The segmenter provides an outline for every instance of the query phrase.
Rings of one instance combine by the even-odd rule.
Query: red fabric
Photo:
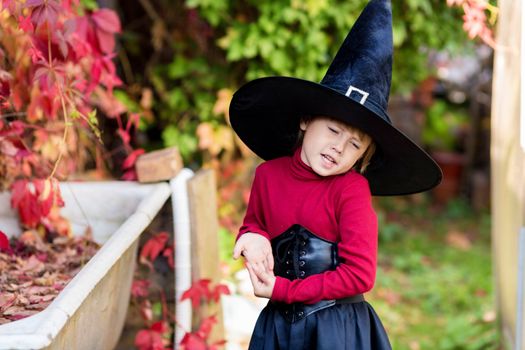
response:
[[[256,171],[246,215],[238,237],[247,232],[259,233],[271,240],[294,224],[300,224],[318,236],[333,242],[338,242],[339,255],[341,263],[336,270],[298,280],[290,281],[281,277],[277,277],[271,300],[289,303],[297,302],[314,303],[324,299],[336,299],[366,292],[372,288],[375,280],[377,248],[377,218],[371,203],[371,195],[367,179],[353,170],[345,174],[327,177],[320,177],[300,159],[300,149],[295,152],[294,157],[284,157],[268,161],[260,165]]]

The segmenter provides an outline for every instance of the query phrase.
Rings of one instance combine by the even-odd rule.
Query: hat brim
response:
[[[441,181],[442,175],[440,168],[428,154],[385,119],[354,100],[326,86],[310,81],[289,77],[267,77],[254,80],[244,85],[234,94],[230,107],[230,121],[233,128],[242,140],[252,151],[265,160],[291,155],[296,146],[300,119],[307,115],[332,117],[359,128],[371,136],[376,144],[377,149],[365,174],[373,195],[399,195],[416,193],[428,190],[436,186]]]

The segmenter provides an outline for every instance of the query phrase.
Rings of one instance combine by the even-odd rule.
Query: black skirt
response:
[[[249,350],[355,350],[390,350],[391,346],[384,328],[379,318],[370,304],[365,301],[356,303],[338,304],[316,312],[304,318],[293,323],[286,321],[274,305],[270,302],[262,311],[257,321],[249,346]]]

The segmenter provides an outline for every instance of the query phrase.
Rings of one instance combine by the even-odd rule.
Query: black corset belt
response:
[[[316,236],[305,228],[299,225],[293,225],[283,233],[275,238],[271,241],[275,264],[274,265],[274,274],[291,280],[298,279],[302,279],[315,274],[319,274],[326,271],[335,270],[339,263],[337,251],[337,244]],[[292,323],[304,318],[313,313],[337,304],[342,304],[355,303],[364,301],[364,295],[360,294],[348,298],[333,300],[323,300],[317,303],[313,304],[294,303],[290,304],[275,302],[271,302],[272,306],[279,310],[281,314],[288,322]]]

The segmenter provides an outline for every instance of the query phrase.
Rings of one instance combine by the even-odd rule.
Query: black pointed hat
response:
[[[373,195],[397,195],[421,192],[435,187],[441,180],[441,170],[428,154],[401,132],[393,126],[386,112],[391,82],[393,45],[392,40],[392,20],[390,0],[372,0],[362,12],[336,55],[325,76],[320,83],[289,77],[267,77],[254,80],[244,85],[234,94],[230,106],[230,120],[232,127],[246,145],[259,156],[266,160],[292,154],[297,141],[300,119],[305,116],[329,116],[361,129],[372,137],[377,148],[365,173]]]

